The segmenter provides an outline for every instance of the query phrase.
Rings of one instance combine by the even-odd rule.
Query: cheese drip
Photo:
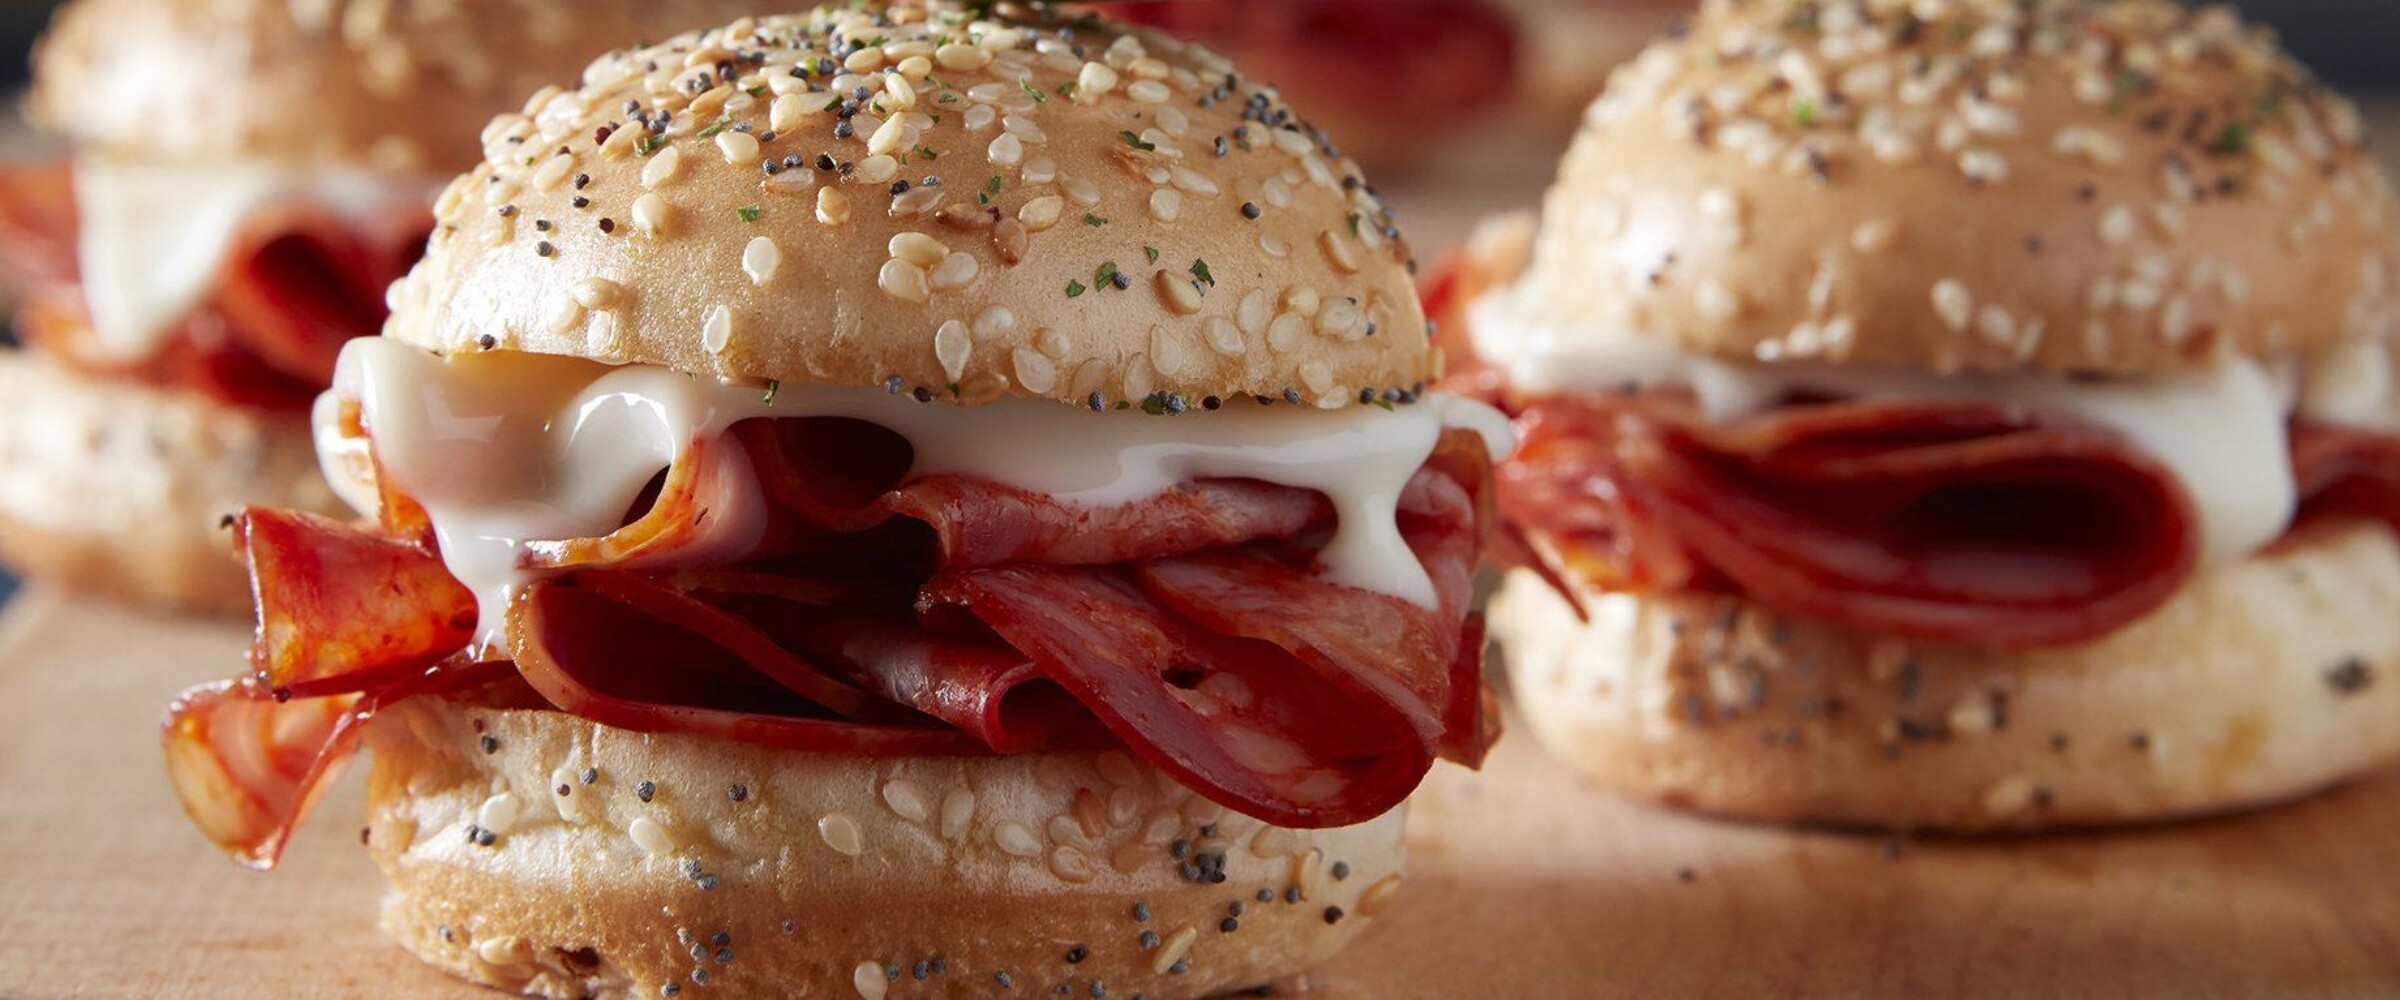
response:
[[[96,342],[112,356],[133,362],[156,355],[167,335],[206,299],[248,224],[262,212],[282,204],[305,205],[347,221],[364,220],[386,211],[429,204],[435,185],[420,178],[396,179],[363,172],[258,164],[204,167],[123,162],[87,151],[74,162],[74,193],[79,223],[77,253]]]
[[[2235,356],[2207,369],[2125,380],[2083,381],[2050,374],[1942,374],[1813,363],[1737,364],[1688,352],[1668,338],[1551,323],[1522,286],[1489,295],[1468,306],[1476,353],[1504,372],[1514,387],[1530,393],[1587,392],[1656,387],[1686,388],[1696,396],[1708,419],[1723,421],[1755,414],[1797,393],[1861,400],[1986,402],[2066,415],[2111,429],[2168,470],[2192,500],[2199,515],[2203,565],[2221,565],[2245,559],[2284,534],[2297,511],[2297,487],[2291,469],[2287,421],[2294,413],[2333,423],[2390,427],[2394,405],[2388,373],[2369,369],[2386,361],[2380,347],[2346,365],[2319,363],[2279,383],[2261,364]]]
[[[361,338],[344,347],[333,388],[317,404],[318,429],[327,476],[355,506],[375,495],[336,441],[343,400],[358,404],[383,475],[427,510],[450,572],[478,595],[484,644],[497,645],[511,596],[539,576],[525,567],[528,542],[604,536],[616,529],[645,486],[696,442],[713,442],[735,424],[754,418],[843,417],[874,423],[908,439],[916,455],[911,475],[954,474],[976,477],[1090,508],[1136,503],[1198,478],[1246,478],[1322,492],[1339,518],[1320,560],[1326,579],[1431,607],[1437,600],[1431,581],[1398,530],[1397,507],[1402,491],[1449,427],[1472,429],[1498,457],[1514,446],[1505,417],[1479,403],[1438,394],[1391,411],[1364,406],[1329,411],[1238,402],[1219,410],[1169,418],[1126,412],[1098,414],[1046,400],[1010,399],[973,409],[926,403],[877,389],[815,385],[766,389],[694,377],[665,368],[510,352],[439,357],[385,338]],[[712,489],[698,542],[668,557],[675,566],[719,564],[742,557],[760,538],[766,507],[745,455],[729,443],[701,451]]]

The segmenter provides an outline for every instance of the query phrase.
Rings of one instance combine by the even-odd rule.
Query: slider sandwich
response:
[[[1522,447],[1496,474],[1512,573],[1490,612],[1519,703],[1544,744],[1605,786],[1703,811],[1767,819],[1959,829],[2057,827],[2210,814],[2287,800],[2359,775],[2400,754],[2400,414],[2394,403],[2394,204],[2352,107],[2231,11],[2160,2],[1716,3],[1618,75],[1590,112],[1532,235],[1495,229],[1435,299],[1459,342],[1449,386],[1498,401],[1514,416]]]
[[[1403,245],[1375,192],[1262,85],[1207,50],[1154,31],[1033,10],[934,1],[755,18],[598,62],[584,80],[486,128],[488,159],[441,195],[429,254],[395,290],[387,334],[349,343],[314,414],[326,474],[365,522],[253,506],[236,522],[261,620],[251,674],[185,694],[165,723],[168,768],[196,826],[241,861],[265,868],[345,758],[372,749],[366,845],[391,881],[382,926],[420,959],[478,983],[539,995],[954,995],[1203,996],[1289,977],[1326,958],[1390,905],[1401,880],[1401,804],[1438,757],[1474,765],[1490,741],[1470,583],[1506,420],[1482,404],[1425,391],[1437,365]]]
[[[88,589],[184,609],[239,613],[249,602],[219,522],[245,502],[330,513],[339,507],[315,471],[306,414],[347,339],[375,333],[385,316],[384,291],[420,253],[433,222],[427,206],[447,175],[474,161],[481,124],[608,49],[730,17],[747,5],[719,0],[408,0],[310,4],[192,0],[77,0],[62,9],[36,54],[29,117],[72,149],[58,160],[0,168],[0,269],[27,296],[16,323],[27,350],[0,353],[0,555],[12,569]]]

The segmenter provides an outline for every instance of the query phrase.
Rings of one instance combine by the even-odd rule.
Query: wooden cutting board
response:
[[[1922,843],[1722,824],[1654,811],[1583,790],[1528,739],[1509,739],[1481,775],[1445,767],[1418,797],[1409,892],[1352,951],[1305,983],[1305,995],[1337,998],[1490,997],[2363,997],[2400,994],[2400,774],[2259,817],[2105,836]],[[378,875],[355,840],[361,800],[355,781],[331,798],[276,872],[265,877],[234,869],[186,827],[164,784],[153,723],[173,691],[238,669],[245,630],[228,624],[152,620],[34,588],[0,618],[0,953],[0,998],[397,998],[481,996],[419,966],[373,931]]]

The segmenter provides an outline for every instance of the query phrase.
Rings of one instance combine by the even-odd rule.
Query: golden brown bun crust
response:
[[[2231,811],[2293,798],[2354,777],[2400,754],[2400,539],[2380,523],[2342,522],[2303,533],[2284,548],[2200,578],[2154,616],[2095,644],[2019,655],[1920,646],[1778,615],[1734,596],[1596,597],[1593,623],[1584,627],[1538,579],[1514,574],[1490,613],[1528,726],[1548,748],[1606,787],[1707,812],[1770,820],[1967,831],[2064,827],[2157,820]]]
[[[543,85],[562,82],[599,53],[730,19],[752,4],[734,0],[332,0],[79,0],[62,9],[35,56],[36,86],[28,111],[42,125],[105,151],[156,159],[247,160],[339,163],[401,173],[457,170],[477,158],[473,138],[492,114],[516,107]]]
[[[719,995],[899,996],[998,995],[1003,971],[1014,995],[1045,996],[1064,983],[1078,996],[1202,997],[1295,975],[1338,951],[1388,902],[1401,881],[1400,810],[1358,827],[1313,832],[1279,830],[1226,811],[1119,753],[960,759],[823,757],[680,736],[651,736],[606,729],[554,711],[498,710],[439,700],[410,702],[373,721],[368,845],[391,881],[384,929],[419,958],[479,983],[541,996],[657,997],[669,982]],[[1225,882],[1192,881],[1179,870],[1178,843],[1193,856],[1223,854]]]
[[[1694,351],[1738,361],[1828,360],[1923,369],[2141,374],[2203,365],[2225,351],[2255,356],[2314,350],[2343,339],[2387,335],[2394,315],[2393,206],[2384,176],[2362,146],[2358,112],[2224,7],[2195,11],[2165,0],[1935,0],[1929,3],[1830,4],[1805,23],[1784,3],[1711,0],[1688,35],[1662,42],[1619,74],[1594,107],[1551,195],[1532,285],[1560,323],[1670,337]]]
[[[432,253],[396,290],[391,335],[430,349],[506,348],[666,366],[731,379],[899,387],[977,404],[1007,394],[1074,402],[1270,395],[1331,407],[1430,381],[1435,364],[1401,244],[1379,199],[1276,99],[1212,53],[1148,30],[1021,11],[999,23],[970,21],[956,2],[894,4],[891,25],[844,10],[748,21],[596,64],[585,86],[491,125],[487,162],[444,194]],[[848,52],[834,76],[792,77],[793,66],[829,58],[828,47]],[[868,105],[846,122],[826,106],[864,87]],[[671,115],[659,137],[628,115],[628,102],[650,122]]]
[[[120,381],[86,379],[32,355],[11,351],[0,358],[0,476],[0,560],[24,575],[110,596],[181,610],[229,616],[249,615],[252,605],[246,575],[234,560],[221,519],[247,503],[333,514],[342,509],[321,480],[306,419],[219,405],[203,398]]]

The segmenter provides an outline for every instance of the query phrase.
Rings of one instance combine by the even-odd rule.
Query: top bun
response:
[[[35,86],[27,110],[39,124],[103,151],[150,160],[266,161],[343,164],[388,172],[451,172],[475,161],[474,137],[489,116],[517,105],[537,88],[569,76],[598,53],[729,19],[754,4],[744,0],[76,0],[63,8],[35,54]]]
[[[1552,322],[1669,337],[1716,358],[1769,362],[1815,360],[1924,369],[2136,375],[2203,366],[2226,352],[2258,358],[2295,355],[2390,332],[2394,307],[2393,203],[2385,178],[2363,149],[2360,115],[2283,52],[2271,35],[2222,8],[2193,11],[2166,0],[1850,0],[1816,3],[1709,0],[1688,31],[1659,43],[1618,74],[1591,110],[1549,202],[1526,300]]]
[[[1150,30],[1006,5],[985,13],[948,0],[905,1],[752,19],[596,63],[581,90],[552,92],[484,129],[487,161],[443,194],[430,254],[394,291],[389,335],[438,352],[493,347],[669,367],[725,379],[880,386],[972,404],[1008,395],[1173,409],[1243,394],[1326,405],[1409,399],[1436,371],[1405,248],[1382,201],[1325,137],[1211,51]]]

